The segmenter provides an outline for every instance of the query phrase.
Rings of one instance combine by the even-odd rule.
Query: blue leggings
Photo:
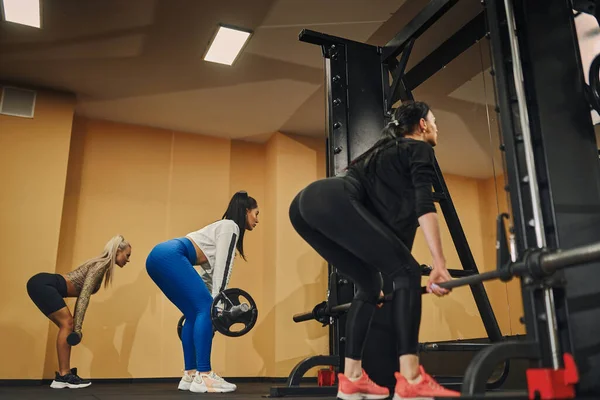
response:
[[[171,240],[156,245],[150,253],[146,261],[146,267],[148,274],[165,295],[185,316],[185,321],[182,331],[182,343],[184,355],[185,370],[211,371],[210,359],[213,336],[213,331],[210,310],[213,299],[202,279],[193,266],[196,261],[196,251],[190,240],[185,238]]]

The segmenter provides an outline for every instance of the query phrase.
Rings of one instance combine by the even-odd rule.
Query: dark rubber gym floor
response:
[[[25,386],[0,386],[0,399],[16,399],[83,400],[101,400],[148,399],[152,400],[183,399],[219,399],[223,400],[262,399],[267,398],[272,383],[264,383],[239,383],[237,391],[233,393],[219,394],[200,394],[177,391],[177,383],[97,383],[87,388],[71,390],[67,389],[53,390],[47,385]],[[485,397],[476,397],[480,399],[527,399],[526,393],[517,391],[500,391],[496,392],[488,392]],[[335,397],[294,397],[282,397],[281,399],[302,400],[335,399]],[[473,399],[473,397],[461,397],[465,399]]]
[[[239,383],[237,392],[221,394],[206,393],[202,394],[189,392],[177,391],[177,382],[168,383],[94,383],[90,387],[81,389],[52,389],[47,385],[12,387],[8,386],[0,387],[0,399],[16,399],[81,400],[97,400],[146,399],[155,400],[178,399],[190,399],[194,398],[227,400],[236,399],[261,399],[268,394],[272,383]],[[293,399],[297,400],[302,398],[294,397]]]
[[[177,382],[174,383],[96,383],[87,388],[79,389],[52,389],[47,385],[39,386],[9,387],[0,387],[0,399],[30,399],[93,400],[148,399],[155,400],[200,398],[204,399],[217,398],[222,400],[239,399],[261,399],[263,395],[268,394],[271,383],[244,383],[238,384],[238,389],[235,393],[217,394],[200,394],[189,392],[177,391]]]
[[[282,384],[278,383],[238,383],[238,389],[235,393],[217,394],[199,394],[188,392],[181,392],[176,389],[178,383],[96,383],[87,388],[81,389],[51,389],[48,385],[22,386],[0,386],[0,399],[16,399],[83,400],[98,400],[145,399],[156,400],[201,398],[206,399],[236,400],[247,399],[263,399],[267,397],[271,386]],[[525,392],[495,392],[486,394],[485,398],[527,399]],[[283,397],[282,399],[298,400],[335,399],[335,397],[294,397]]]

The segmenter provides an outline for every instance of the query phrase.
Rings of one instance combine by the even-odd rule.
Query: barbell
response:
[[[551,250],[547,248],[535,249],[530,249],[524,253],[520,261],[510,262],[506,265],[495,270],[465,277],[438,284],[441,288],[450,289],[480,283],[487,281],[499,279],[505,282],[510,280],[516,276],[528,275],[535,279],[541,279],[551,275],[558,270],[600,260],[600,242],[565,250]]]
[[[450,290],[459,287],[477,284],[496,279],[506,282],[517,276],[529,275],[534,279],[540,280],[545,277],[552,275],[557,270],[600,260],[600,242],[566,250],[530,249],[525,252],[520,261],[510,262],[506,265],[492,271],[471,275],[437,284],[439,287]],[[351,302],[329,307],[328,302],[324,301],[315,306],[312,311],[293,315],[293,322],[302,322],[314,319],[324,324],[328,324],[328,319],[346,311],[351,307]],[[394,298],[392,293],[379,298],[378,304],[390,301]],[[422,287],[420,292],[427,293],[426,288]]]
[[[230,288],[222,291],[214,298],[211,307],[210,315],[213,326],[213,334],[218,331],[226,336],[233,337],[243,336],[253,328],[258,318],[258,312],[256,304],[253,298],[244,290],[237,288]],[[177,326],[177,333],[180,340],[185,320],[185,315],[179,319]],[[232,329],[232,327],[239,326],[239,323],[243,325],[240,330]]]

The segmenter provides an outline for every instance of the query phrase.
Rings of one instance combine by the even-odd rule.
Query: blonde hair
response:
[[[98,256],[88,260],[79,267],[84,267],[97,268],[105,270],[104,275],[104,283],[105,289],[112,281],[114,267],[118,250],[124,251],[124,250],[131,245],[126,241],[122,235],[117,235],[110,239],[105,246],[103,252]]]

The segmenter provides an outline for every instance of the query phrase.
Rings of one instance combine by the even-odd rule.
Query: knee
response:
[[[354,298],[357,300],[363,301],[365,303],[373,304],[377,304],[379,298],[380,290],[358,290],[355,295]]]
[[[421,278],[420,274],[400,274],[393,277],[393,287],[394,291],[402,289],[420,289],[420,284]]]
[[[354,297],[357,300],[363,301],[363,302],[371,304],[377,304],[380,296],[381,287],[373,285],[369,287],[359,287]]]
[[[208,316],[210,317],[213,300],[212,296],[208,292],[204,295],[201,295],[196,303],[190,308],[188,317],[188,313],[184,313],[186,316],[186,320],[193,320],[197,318],[197,317]]]
[[[199,306],[203,309],[210,309],[211,306],[214,301],[214,300],[212,296],[208,290],[207,291],[203,291],[202,295],[200,297],[200,301]]]
[[[63,318],[59,322],[59,328],[61,329],[65,329],[71,331],[73,330],[74,323],[73,322],[73,317],[71,316]]]
[[[185,323],[184,321],[183,327],[185,330],[185,327],[191,328],[193,331],[193,326],[194,326],[197,314],[198,313],[186,313],[184,314],[185,318]]]
[[[377,304],[381,292],[383,288],[383,278],[379,272],[374,272],[370,278],[371,279],[364,279],[364,281],[359,284],[357,282],[357,290],[355,294],[355,299],[360,300],[364,302],[373,304]]]

